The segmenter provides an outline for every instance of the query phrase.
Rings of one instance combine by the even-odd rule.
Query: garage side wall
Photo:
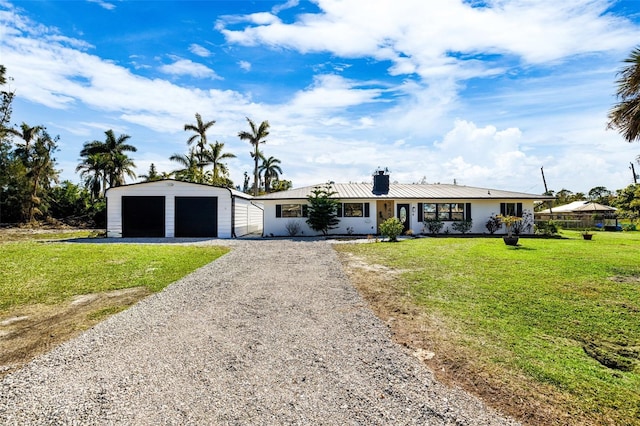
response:
[[[237,197],[235,199],[235,236],[238,237],[252,233],[257,233],[262,234],[263,228],[263,205],[261,203]]]
[[[218,227],[218,238],[231,238],[231,217],[232,213],[231,194],[227,189],[176,181],[158,181],[112,188],[107,191],[107,236],[113,238],[122,238],[122,196],[165,196],[165,237],[175,237],[175,197],[218,197],[218,213],[217,217]]]

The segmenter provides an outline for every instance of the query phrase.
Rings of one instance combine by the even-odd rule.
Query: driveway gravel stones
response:
[[[402,347],[392,342],[388,328],[372,313],[349,282],[331,245],[323,241],[255,240],[209,241],[234,248],[231,252],[143,301],[35,360],[0,382],[0,425],[60,424],[69,425],[207,425],[342,424],[355,425],[513,425],[517,422],[501,416],[467,393],[438,384],[429,370]]]

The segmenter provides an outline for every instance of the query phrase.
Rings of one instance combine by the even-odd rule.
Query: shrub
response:
[[[425,226],[425,227],[432,235],[436,235],[437,234],[441,231],[444,226],[444,222],[440,220],[436,219],[427,219],[423,222]]]
[[[300,232],[301,228],[300,223],[296,221],[291,220],[286,223],[285,227],[289,236],[295,236]]]
[[[536,234],[547,235],[553,235],[557,234],[559,230],[555,223],[552,221],[539,221],[535,226],[535,232]]]
[[[499,217],[494,214],[493,214],[489,219],[485,225],[485,226],[490,233],[491,234],[493,234],[498,230],[502,228],[502,222]]]
[[[464,234],[470,231],[472,227],[472,220],[465,220],[463,221],[459,221],[453,222],[451,226],[453,230],[454,230],[463,234]]]
[[[524,233],[529,233],[533,226],[533,216],[531,212],[525,211],[522,216],[522,221],[516,221],[512,226],[513,232],[516,236]]]
[[[398,218],[393,217],[386,220],[380,224],[379,228],[380,232],[383,236],[388,238],[389,240],[393,242],[397,241],[397,236],[403,232],[404,228],[403,224],[399,220]]]

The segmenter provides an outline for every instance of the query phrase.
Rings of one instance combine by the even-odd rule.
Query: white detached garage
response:
[[[263,223],[263,212],[262,203],[254,201],[252,196],[235,190],[207,185],[171,180],[162,180],[115,187],[107,190],[107,237],[186,237],[231,238],[262,231]]]

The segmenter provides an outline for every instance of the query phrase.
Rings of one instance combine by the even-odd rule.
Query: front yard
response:
[[[52,240],[87,237],[90,232],[84,231],[62,233],[55,231],[47,233],[11,232],[2,229],[0,248],[0,377],[16,369],[35,356],[76,335],[107,317],[132,305],[150,294],[161,290],[173,282],[226,253],[228,249],[217,246],[200,247],[196,246],[148,244],[100,244],[66,243]]]
[[[394,243],[336,245],[352,277],[378,314],[389,322],[399,341],[417,350],[440,377],[481,395],[492,405],[531,424],[640,424],[640,263],[640,233],[596,233],[592,241],[584,241],[579,233],[566,231],[563,239],[520,239],[520,247],[507,247],[500,238],[423,238]]]

